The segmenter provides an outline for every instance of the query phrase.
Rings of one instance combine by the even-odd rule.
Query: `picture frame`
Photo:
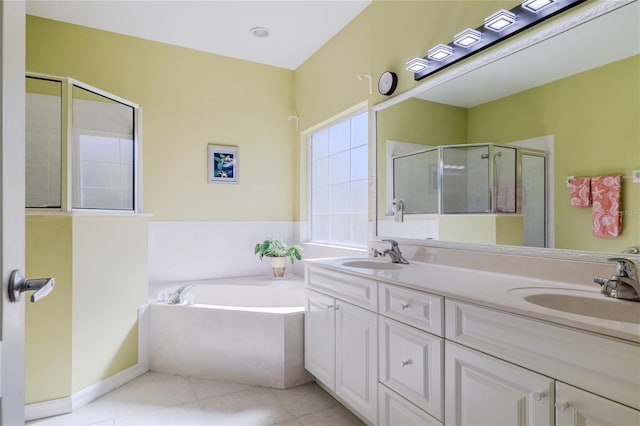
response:
[[[213,183],[236,184],[239,182],[239,148],[236,146],[231,146],[208,144],[208,183]]]

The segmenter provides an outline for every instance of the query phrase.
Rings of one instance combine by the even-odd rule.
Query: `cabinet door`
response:
[[[305,368],[321,382],[333,391],[335,389],[335,299],[331,297],[307,289],[305,316]]]
[[[557,382],[556,387],[556,426],[635,426],[640,425],[640,411],[631,408],[562,383]]]
[[[377,314],[344,302],[337,300],[336,311],[336,394],[361,415],[373,424],[377,423]]]
[[[554,387],[552,379],[450,342],[445,343],[445,424],[458,425],[473,425],[548,426],[553,424]]]

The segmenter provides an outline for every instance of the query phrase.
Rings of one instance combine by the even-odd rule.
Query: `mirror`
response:
[[[426,241],[523,246],[599,252],[619,252],[640,244],[640,184],[633,182],[634,170],[640,169],[640,128],[638,121],[640,109],[640,11],[637,1],[589,3],[575,11],[524,33],[514,41],[508,40],[462,63],[428,77],[417,87],[376,106],[376,152],[377,236]],[[425,208],[403,202],[404,213],[400,219],[394,212],[394,159],[443,145],[488,143],[539,150],[546,152],[546,184],[518,181],[520,199],[525,186],[533,187],[537,200],[527,207],[545,205],[543,216],[545,239],[524,245],[522,235],[522,226],[512,226],[513,218],[501,213],[490,215],[411,213]],[[571,207],[568,183],[569,177],[622,175],[620,215],[622,220],[622,233],[614,238],[595,237],[592,232],[593,208]],[[411,186],[431,197],[436,176],[432,175],[435,163],[432,158],[424,161],[419,185],[410,173],[396,173],[396,183],[413,179]],[[540,157],[520,164],[520,168],[540,167]],[[457,229],[458,233],[440,232],[445,223]],[[410,199],[417,196],[412,192],[404,197]],[[490,236],[477,237],[479,230]],[[452,188],[453,193],[463,190]]]

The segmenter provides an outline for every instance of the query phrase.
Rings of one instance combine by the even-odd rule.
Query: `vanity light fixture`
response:
[[[429,66],[429,62],[425,59],[416,57],[407,62],[405,66],[405,70],[414,73],[419,72],[425,69]]]
[[[516,23],[516,14],[512,12],[502,9],[489,17],[485,19],[484,27],[488,29],[493,31],[498,32],[502,31],[512,25]]]
[[[430,49],[429,49],[427,57],[437,61],[441,61],[452,55],[453,55],[454,49],[450,46],[442,44],[438,44],[438,45]]]
[[[554,0],[523,0],[522,2],[522,6],[523,8],[532,12],[536,13],[548,6],[549,6],[554,3]]]
[[[468,48],[472,46],[481,41],[482,37],[482,33],[479,31],[469,28],[468,28],[455,36],[453,43],[458,46],[465,48]]]
[[[456,35],[453,41],[447,44],[440,44],[428,50],[427,56],[420,58],[414,58],[407,62],[405,66],[406,71],[414,73],[414,80],[418,81],[441,70],[527,29],[547,19],[570,9],[588,0],[513,0],[518,4],[509,10],[502,9],[485,19],[484,24],[474,29],[468,28]]]

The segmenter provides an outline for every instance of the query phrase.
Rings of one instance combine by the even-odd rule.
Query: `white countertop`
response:
[[[346,261],[377,260],[364,258],[325,258],[304,260],[307,264],[321,266],[359,276],[415,289],[450,298],[533,318],[638,343],[640,343],[640,324],[597,318],[548,308],[525,301],[524,297],[533,294],[571,294],[589,298],[606,299],[613,309],[624,303],[626,309],[636,309],[640,323],[640,302],[633,302],[608,298],[601,294],[597,285],[586,286],[546,280],[533,279],[521,276],[487,272],[470,269],[426,263],[413,262],[407,265],[399,265],[398,269],[374,269],[350,267],[342,265]]]

